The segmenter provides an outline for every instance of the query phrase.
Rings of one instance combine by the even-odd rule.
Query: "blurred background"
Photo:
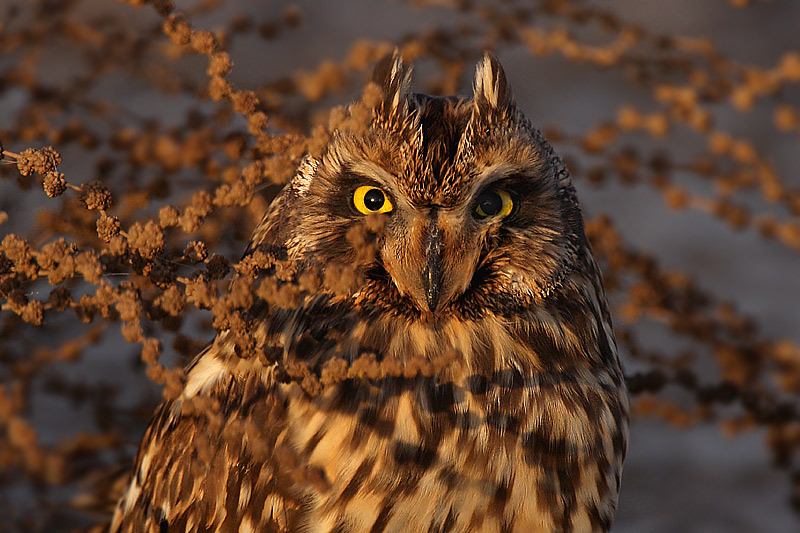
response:
[[[179,278],[208,267],[214,255],[235,265],[265,208],[327,124],[330,109],[356,100],[375,60],[396,46],[415,64],[415,91],[438,94],[469,93],[474,64],[487,48],[501,59],[519,105],[568,162],[581,198],[589,234],[605,272],[623,362],[631,389],[634,421],[614,532],[785,532],[798,530],[800,419],[797,402],[800,368],[800,3],[792,1],[707,0],[345,1],[332,2],[214,1],[3,0],[0,4],[0,140],[6,153],[0,170],[0,531],[73,531],[104,521],[104,496],[116,494],[165,383],[214,335],[212,311],[188,303],[173,313],[165,312],[163,293],[184,290]],[[26,172],[24,150],[52,146],[61,158],[40,164],[42,172]],[[112,199],[98,211],[86,184],[96,180]],[[98,236],[98,227],[117,221],[123,233],[106,242]],[[191,259],[185,249],[190,240],[206,243],[207,257]],[[151,228],[164,244],[143,252]],[[161,342],[156,357],[141,349],[150,338]]]

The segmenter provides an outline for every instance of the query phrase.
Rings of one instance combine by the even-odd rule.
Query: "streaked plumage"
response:
[[[410,74],[396,54],[380,63],[374,75],[385,95],[367,132],[338,132],[320,159],[308,158],[270,208],[255,233],[248,254],[257,249],[307,268],[347,263],[358,268],[366,280],[356,291],[303,297],[297,309],[276,309],[258,299],[251,309],[258,356],[240,357],[230,332],[224,332],[191,364],[182,397],[161,406],[141,445],[131,483],[120,502],[111,531],[187,531],[607,531],[613,519],[627,439],[628,404],[600,274],[584,233],[581,213],[567,170],[548,144],[516,108],[499,62],[487,55],[477,67],[474,98],[438,97],[409,93]],[[450,358],[433,376],[430,371],[342,381],[311,397],[296,381],[278,379],[278,365],[300,361],[318,373],[331,358],[357,359],[365,353],[401,364]],[[353,206],[354,190],[365,185],[381,190],[393,210],[382,215],[384,226],[374,256],[356,252],[347,232],[365,219]],[[359,201],[383,202],[378,192],[366,199],[363,190]]]

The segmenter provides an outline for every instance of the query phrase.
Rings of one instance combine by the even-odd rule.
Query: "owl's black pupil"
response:
[[[371,211],[379,211],[384,204],[385,200],[384,194],[380,190],[376,189],[372,189],[366,193],[364,197],[364,203],[367,209]]]
[[[488,191],[481,194],[478,198],[478,206],[483,215],[488,216],[493,216],[497,214],[501,211],[503,204],[502,198],[495,192],[491,191]],[[478,216],[482,216],[480,212]]]

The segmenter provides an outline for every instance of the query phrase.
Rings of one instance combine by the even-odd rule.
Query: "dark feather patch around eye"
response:
[[[503,226],[522,228],[535,224],[540,220],[540,211],[544,206],[542,201],[551,196],[547,191],[549,185],[548,181],[533,175],[523,174],[514,174],[496,181],[490,185],[488,190],[506,190],[513,200],[513,209],[503,222]]]
[[[491,186],[508,191],[517,197],[523,200],[530,195],[537,195],[542,189],[542,184],[540,180],[533,176],[516,174],[497,181]]]
[[[358,212],[353,204],[353,193],[359,186],[366,185],[373,185],[380,188],[380,185],[372,180],[360,174],[354,172],[348,169],[344,169],[343,171],[332,179],[333,190],[333,194],[325,195],[323,201],[327,210],[336,217],[347,218],[355,216],[363,216]]]
[[[380,186],[372,180],[362,175],[346,169],[333,180],[336,188],[336,192],[348,195],[359,186],[368,184]]]

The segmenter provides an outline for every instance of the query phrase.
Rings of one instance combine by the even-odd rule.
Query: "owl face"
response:
[[[374,77],[384,93],[366,133],[338,132],[321,159],[307,161],[286,192],[293,197],[275,201],[274,211],[289,205],[302,210],[282,232],[291,257],[324,266],[336,262],[358,266],[366,282],[351,298],[362,306],[424,318],[439,317],[468,308],[471,314],[528,305],[559,283],[569,267],[583,223],[566,171],[547,143],[516,108],[500,64],[488,55],[477,67],[473,98],[437,97],[409,93],[410,72],[395,55],[378,65]],[[378,218],[382,227],[374,256],[363,257],[348,237],[353,227]]]

